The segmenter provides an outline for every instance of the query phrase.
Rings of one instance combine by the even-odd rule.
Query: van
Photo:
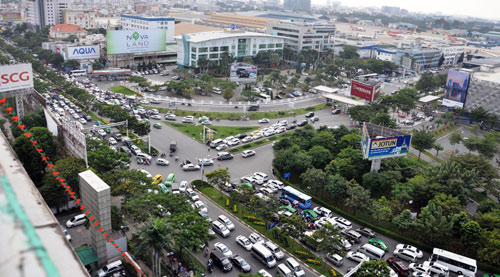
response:
[[[387,259],[387,263],[389,267],[393,269],[399,276],[410,276],[411,272],[409,268],[400,260],[396,258],[392,257],[391,257]]]
[[[214,249],[210,254],[210,257],[216,266],[219,267],[220,270],[224,272],[228,272],[232,270],[232,265],[228,258],[219,250],[218,249]]]
[[[355,242],[357,243],[361,242],[361,238],[362,238],[361,234],[353,230],[342,230],[341,233],[345,235],[347,237],[351,239]]]
[[[279,264],[277,268],[278,273],[282,276],[285,277],[293,277],[293,273],[292,272],[285,264]]]
[[[294,274],[294,276],[299,277],[305,276],[305,271],[302,269],[300,264],[293,258],[288,258],[285,263],[291,269]]]
[[[213,148],[215,148],[223,142],[223,140],[221,139],[217,139],[215,140],[210,143],[210,147]]]
[[[385,251],[381,249],[370,244],[367,243],[362,245],[358,248],[358,252],[364,253],[365,254],[371,258],[374,259],[382,260],[383,259],[385,255]]]
[[[218,221],[213,221],[212,224],[212,230],[216,233],[225,238],[229,236],[230,234],[230,232],[228,228],[222,223]]]
[[[177,142],[175,141],[171,141],[170,143],[169,150],[175,152],[177,148]]]
[[[252,247],[251,253],[253,257],[254,257],[262,263],[268,268],[272,268],[276,266],[276,261],[271,251],[264,246],[263,244],[259,243],[254,243]]]
[[[122,261],[118,260],[107,265],[97,271],[97,275],[100,277],[109,276],[114,273],[119,271],[123,269]]]

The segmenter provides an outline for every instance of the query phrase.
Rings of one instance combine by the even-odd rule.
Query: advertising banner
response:
[[[33,81],[32,64],[15,64],[13,65],[0,66],[0,92],[4,92],[9,91],[21,89],[31,88],[34,86]]]
[[[367,84],[354,80],[352,80],[351,85],[351,96],[356,96],[371,102],[378,98],[381,86],[380,83],[374,86]]]
[[[118,54],[139,53],[159,51],[166,51],[166,29],[149,29],[147,30],[111,30],[107,31],[106,39],[107,41],[107,54]]]
[[[18,21],[22,20],[22,16],[21,12],[3,12],[1,18],[5,21]]]
[[[100,46],[98,45],[94,45],[92,46],[68,46],[66,49],[65,54],[64,56],[65,60],[76,59],[74,60],[83,59],[98,59],[100,56]]]
[[[410,146],[411,140],[411,134],[407,135],[369,139],[368,150],[366,157],[369,159],[394,157],[407,155]]]
[[[463,108],[466,98],[468,88],[470,80],[470,74],[466,72],[457,71],[453,70],[449,70],[445,88],[445,93],[442,105],[449,107]]]
[[[230,81],[237,82],[256,82],[257,74],[257,66],[248,64],[240,63],[235,63],[237,64],[232,64],[230,70]]]

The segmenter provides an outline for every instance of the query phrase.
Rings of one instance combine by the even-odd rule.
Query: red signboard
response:
[[[352,96],[356,96],[371,102],[377,99],[380,93],[381,84],[379,82],[378,84],[374,86],[360,82],[361,81],[352,80],[351,85],[351,94]]]

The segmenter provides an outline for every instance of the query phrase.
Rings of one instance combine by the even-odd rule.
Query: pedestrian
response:
[[[209,250],[207,245],[205,248],[205,257],[207,257],[209,253]]]
[[[211,148],[209,146],[208,151],[209,153],[211,149]]]
[[[273,166],[272,170],[272,174],[275,175],[275,170]]]

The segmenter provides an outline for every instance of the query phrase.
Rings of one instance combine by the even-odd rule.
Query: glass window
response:
[[[211,54],[209,55],[210,59],[214,59],[218,58],[218,54],[216,52],[215,54]]]
[[[192,67],[196,67],[196,62],[194,61],[192,61],[191,64]]]
[[[191,54],[191,58],[193,59],[196,59],[196,54]]]
[[[259,47],[259,49],[265,49],[266,48],[266,44],[260,44]]]
[[[273,44],[269,44],[268,43],[267,48],[274,48],[275,45]]]
[[[199,52],[202,53],[206,53],[208,50],[208,48],[206,47],[201,47],[200,49],[199,47]]]
[[[219,47],[210,47],[210,52],[218,52],[219,51]]]
[[[277,43],[276,46],[276,48],[282,48],[283,47],[282,43]]]
[[[253,55],[256,55],[256,50],[253,50],[252,54],[253,52]]]
[[[206,54],[202,54],[197,57],[200,59],[207,59],[207,55]]]
[[[256,48],[257,45],[255,44],[253,44],[253,48]]]
[[[229,47],[227,46],[222,46],[221,48],[220,46],[220,51],[225,52],[229,50]]]
[[[235,45],[232,45],[231,48],[232,49],[234,50],[235,49]]]

